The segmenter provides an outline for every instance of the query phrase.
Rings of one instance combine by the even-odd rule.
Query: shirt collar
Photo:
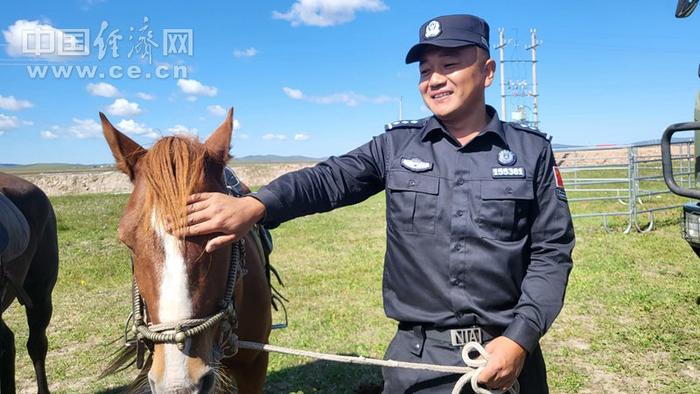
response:
[[[482,131],[476,136],[479,137],[488,133],[492,133],[496,135],[508,146],[506,135],[503,125],[499,118],[496,110],[492,106],[486,105],[487,123]],[[443,125],[436,116],[431,116],[425,126],[424,126],[422,139],[425,140],[431,133],[441,131],[447,136],[454,139],[447,129]]]

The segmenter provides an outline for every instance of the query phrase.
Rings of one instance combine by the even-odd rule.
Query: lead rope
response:
[[[452,389],[452,394],[458,394],[470,383],[475,394],[519,394],[520,389],[519,382],[515,381],[512,387],[507,390],[496,390],[486,389],[478,386],[478,377],[488,361],[488,354],[481,344],[474,342],[467,343],[462,350],[462,358],[467,367],[450,366],[375,359],[362,356],[345,356],[301,350],[241,340],[238,344],[239,349],[245,349],[279,353],[344,363],[408,369],[457,374],[463,374]],[[479,353],[481,358],[473,359],[468,355],[474,351]]]

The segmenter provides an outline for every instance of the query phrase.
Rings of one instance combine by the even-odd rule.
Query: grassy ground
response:
[[[565,309],[543,341],[552,393],[700,393],[700,262],[680,237],[677,210],[658,216],[656,229],[652,233],[623,235],[620,231],[604,232],[598,221],[576,220],[578,245],[575,250],[575,268],[571,276]],[[271,340],[274,344],[331,352],[381,357],[394,331],[394,324],[383,316],[381,293],[381,274],[384,245],[384,200],[381,194],[360,205],[293,221],[274,231],[275,243],[274,262],[286,280],[290,328],[272,333]],[[119,392],[135,375],[134,369],[101,381],[95,380],[113,347],[104,345],[122,334],[123,322],[129,311],[129,262],[127,252],[116,240],[116,227],[127,196],[97,195],[52,198],[60,223],[61,273],[54,293],[55,313],[49,332],[50,349],[48,359],[49,383],[55,393]],[[353,393],[360,387],[381,382],[381,372],[375,368],[351,367],[273,354],[269,370],[268,393]],[[27,392],[35,391],[33,372],[25,350],[26,328],[23,311],[15,304],[4,316],[17,335],[19,388]],[[574,212],[585,206],[572,204]]]

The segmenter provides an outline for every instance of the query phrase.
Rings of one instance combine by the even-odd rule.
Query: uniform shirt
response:
[[[437,328],[460,327],[474,324],[499,327],[505,335],[529,351],[535,347],[562,308],[565,290],[572,265],[571,254],[574,244],[572,221],[549,141],[544,133],[500,120],[495,110],[487,105],[488,124],[472,141],[463,147],[436,118],[400,122],[366,144],[340,157],[332,157],[316,166],[284,175],[264,187],[255,195],[266,207],[265,225],[273,227],[293,218],[360,202],[381,191],[386,190],[387,243],[383,279],[384,308],[387,316],[400,322],[426,324]]]

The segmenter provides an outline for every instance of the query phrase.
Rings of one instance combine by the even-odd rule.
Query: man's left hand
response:
[[[505,390],[509,389],[514,383],[522,370],[527,353],[519,344],[509,338],[504,336],[500,336],[495,338],[484,347],[489,355],[489,359],[485,367],[479,375],[478,383],[484,385],[490,389]]]

